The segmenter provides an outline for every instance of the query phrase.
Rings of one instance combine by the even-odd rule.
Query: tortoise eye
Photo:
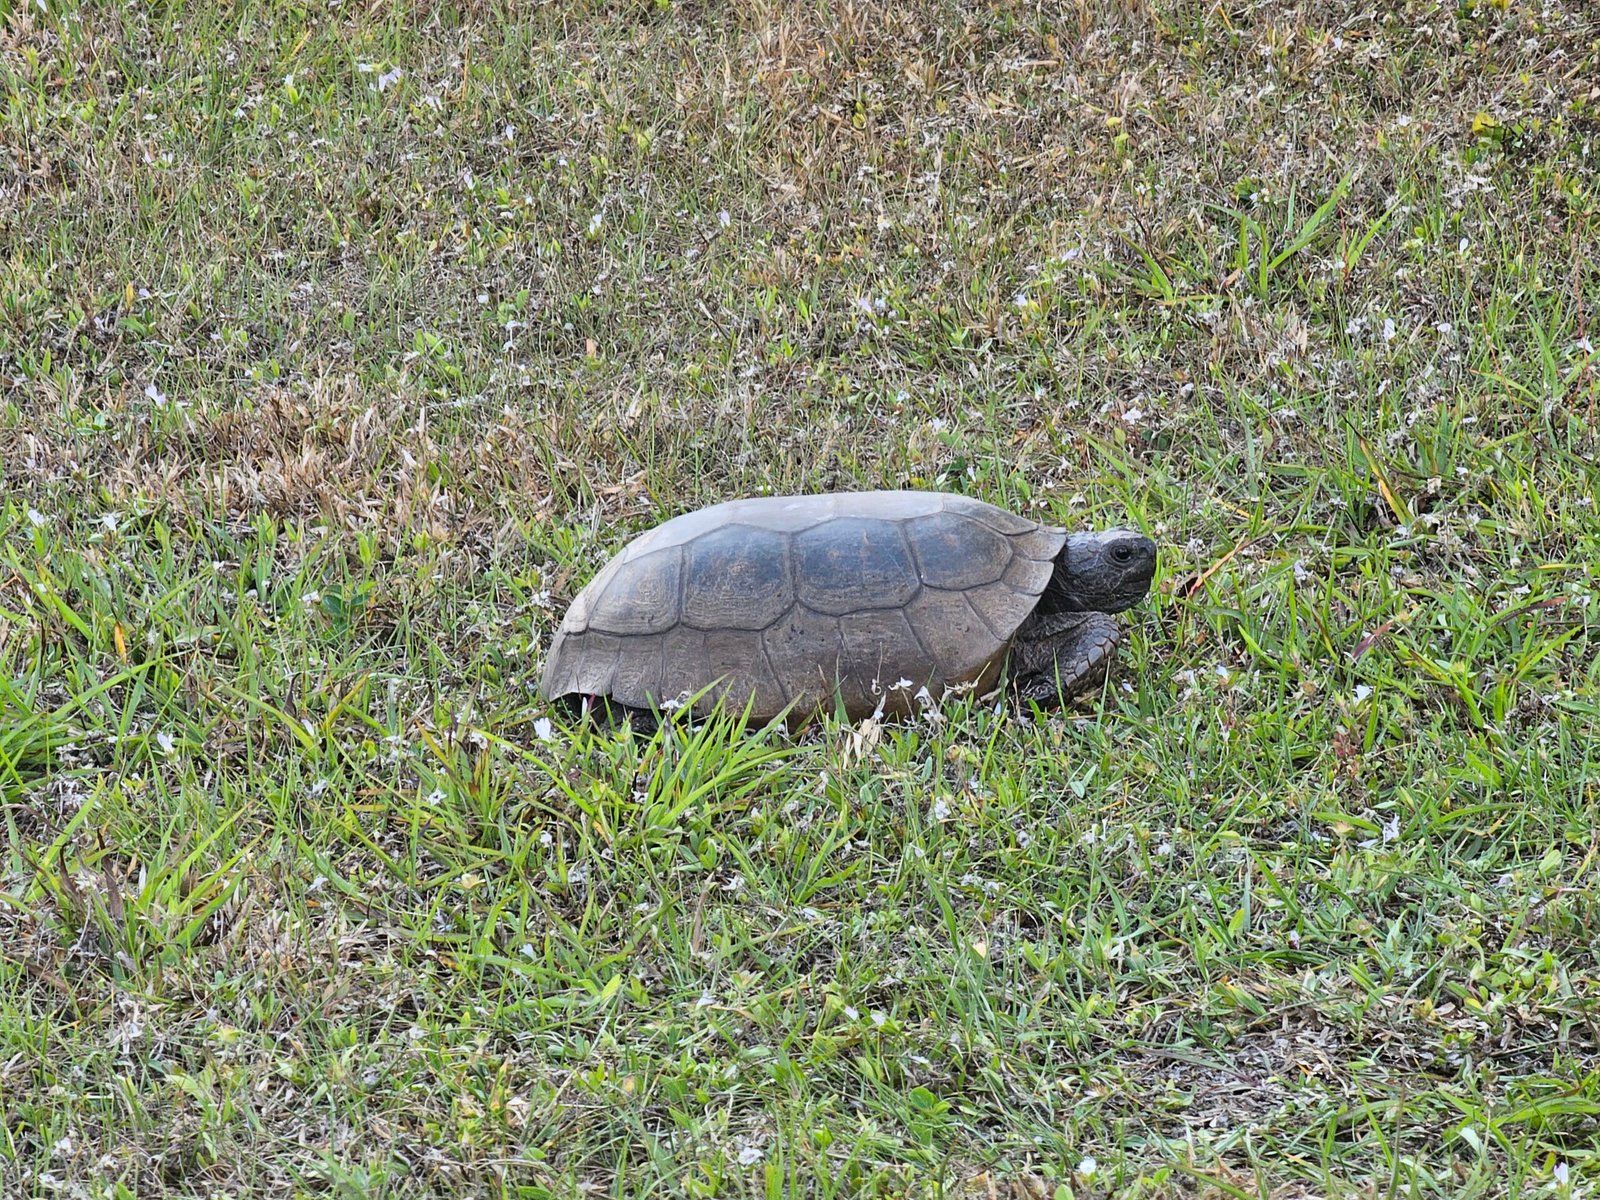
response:
[[[1132,548],[1126,545],[1118,545],[1112,549],[1112,556],[1114,560],[1120,563],[1124,563],[1128,561],[1132,558],[1133,554]]]

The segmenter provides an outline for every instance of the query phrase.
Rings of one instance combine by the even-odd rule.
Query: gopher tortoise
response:
[[[648,729],[652,711],[673,707],[699,692],[696,709],[707,712],[720,699],[762,723],[786,712],[795,725],[824,708],[852,718],[913,712],[923,687],[934,700],[953,687],[988,693],[1005,670],[1018,697],[1048,705],[1096,690],[1105,683],[1121,633],[1115,613],[1137,603],[1148,591],[1157,558],[1153,541],[1127,530],[1069,534],[964,495],[919,491],[872,492],[750,498],[721,503],[669,520],[626,545],[574,598],[550,647],[540,689],[547,700],[620,707],[629,721]]]

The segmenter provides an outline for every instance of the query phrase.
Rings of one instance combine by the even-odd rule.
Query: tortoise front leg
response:
[[[1019,699],[1036,701],[1042,706],[1052,706],[1098,690],[1105,685],[1122,634],[1118,617],[1102,612],[1034,613],[1020,626],[1010,654],[1010,673]]]

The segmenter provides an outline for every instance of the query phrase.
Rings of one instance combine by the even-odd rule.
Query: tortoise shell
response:
[[[792,704],[796,718],[841,701],[847,716],[910,711],[920,687],[937,697],[947,688],[971,683],[981,693],[995,683],[1017,629],[1039,603],[1066,533],[963,495],[909,490],[732,500],[679,516],[639,536],[607,563],[573,600],[549,649],[541,690],[547,699],[591,695],[643,710],[710,688],[696,707],[708,709],[720,698],[737,709],[753,699],[752,719],[768,721]]]

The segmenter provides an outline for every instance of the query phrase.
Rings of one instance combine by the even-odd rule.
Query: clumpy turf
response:
[[[0,2],[0,1193],[79,1196],[1574,1196],[1600,1185],[1600,1084],[1595,472],[1599,29],[1579,0],[1381,4],[1013,3],[239,5]],[[530,690],[562,605],[608,555],[660,517],[739,494],[882,486],[954,488],[1077,528],[1135,524],[1162,545],[1155,593],[1130,613],[1119,684],[1069,713],[1013,713],[956,697],[907,725],[827,723],[795,741],[722,722],[607,735],[553,720]]]

